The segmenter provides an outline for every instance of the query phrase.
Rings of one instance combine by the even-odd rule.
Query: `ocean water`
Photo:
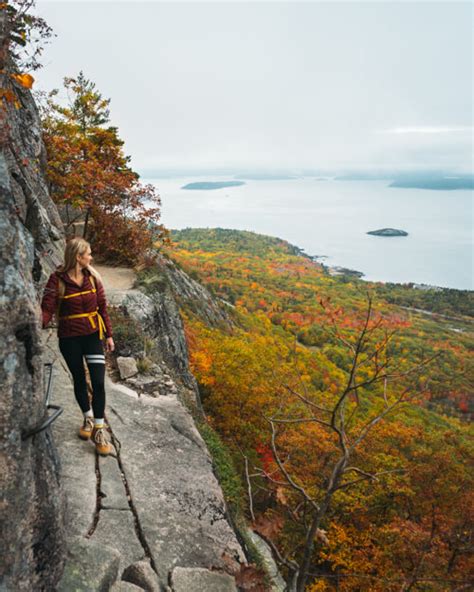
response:
[[[214,190],[182,190],[182,186],[190,182],[233,180],[229,177],[187,177],[172,179],[141,179],[156,186],[162,198],[162,221],[168,228],[177,229],[188,227],[216,227],[248,230],[282,238],[303,249],[309,255],[326,257],[320,260],[328,266],[340,266],[363,272],[363,279],[390,282],[412,282],[461,289],[474,289],[473,250],[473,192],[468,190],[444,191],[398,188],[391,188],[388,181],[342,181],[305,178],[290,180],[248,180],[245,185]],[[368,235],[367,231],[387,227],[402,229],[410,234],[406,237],[383,237]]]

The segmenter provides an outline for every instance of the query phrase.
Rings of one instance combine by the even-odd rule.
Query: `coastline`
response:
[[[472,230],[469,223],[471,210],[471,194],[467,191],[447,192],[400,188],[389,188],[384,181],[359,181],[321,182],[309,179],[293,179],[278,181],[248,181],[244,186],[216,191],[187,191],[179,189],[186,183],[202,180],[202,177],[159,180],[147,179],[158,186],[163,205],[163,223],[171,228],[201,227],[251,230],[262,234],[283,237],[287,240],[304,248],[308,253],[330,256],[319,261],[329,267],[337,267],[361,272],[364,280],[403,284],[410,283],[462,290],[474,290],[471,268]],[[406,237],[391,237],[390,241],[366,234],[370,229],[386,227],[403,228],[410,234]],[[216,177],[210,177],[213,182],[228,179]],[[334,269],[332,273],[341,274],[342,270]]]
[[[367,283],[380,284],[387,286],[398,286],[412,289],[423,290],[431,290],[439,292],[448,291],[454,291],[462,293],[467,293],[474,292],[474,289],[466,289],[435,285],[412,281],[401,282],[367,279],[364,272],[357,270],[337,265],[328,265],[319,260],[331,258],[329,255],[310,255],[302,248],[278,236],[254,231],[227,228],[222,230],[228,230],[248,232],[258,235],[269,237],[285,243],[290,247],[295,255],[303,257],[310,260],[318,265],[323,269],[324,273],[333,277],[346,277],[363,281]],[[170,232],[184,230],[169,228]],[[198,229],[199,227],[189,227]],[[212,230],[208,226],[207,230]]]
[[[378,280],[369,279],[365,278],[365,273],[361,271],[337,265],[327,265],[320,260],[330,258],[330,255],[310,255],[303,249],[288,242],[295,251],[299,255],[309,259],[321,266],[325,273],[333,277],[347,277],[359,279],[365,282],[370,283],[382,284],[389,286],[395,286],[408,287],[412,289],[424,290],[443,291],[474,292],[474,289],[464,289],[441,286],[412,281],[402,282],[398,282]]]

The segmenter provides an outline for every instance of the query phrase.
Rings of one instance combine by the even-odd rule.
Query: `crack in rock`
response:
[[[99,455],[96,450],[95,466],[96,478],[96,507],[91,526],[84,537],[90,539],[97,529],[100,519],[100,514],[102,510],[106,511],[115,510],[127,512],[131,512],[133,517],[136,536],[154,572],[158,575],[157,567],[143,532],[135,505],[133,501],[124,469],[120,457],[120,444],[114,434],[110,424],[106,418],[113,445],[116,451],[116,455],[109,454],[108,456],[114,458],[117,462],[121,478],[125,491],[125,495],[129,508],[119,508],[103,504],[103,500],[108,496],[101,490],[102,480],[102,475],[100,470]],[[124,422],[117,412],[113,410],[122,422]]]
[[[116,458],[120,471],[121,476],[130,510],[134,518],[135,528],[136,535],[142,547],[146,557],[147,557],[154,572],[159,575],[158,570],[156,565],[148,543],[145,537],[135,505],[132,498],[131,493],[125,471],[120,456],[120,448],[116,444],[117,439],[114,434],[112,429],[109,423],[109,427],[112,438],[112,442],[116,448],[117,454]]]
[[[124,420],[117,410],[115,409],[110,405],[109,404],[109,409],[115,414],[122,423],[123,424],[125,424],[125,422]]]
[[[92,536],[97,527],[98,523],[100,519],[100,513],[103,494],[101,491],[101,476],[99,464],[99,459],[96,451],[95,462],[96,484],[96,506],[91,527],[89,529],[86,535],[88,539]]]

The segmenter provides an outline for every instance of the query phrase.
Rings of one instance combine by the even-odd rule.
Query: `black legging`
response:
[[[87,412],[90,408],[88,397],[84,365],[83,364],[83,355],[86,359],[92,384],[93,396],[92,405],[95,418],[103,418],[105,407],[105,391],[104,387],[105,369],[105,358],[102,343],[99,337],[99,331],[89,335],[59,338],[59,348],[64,358],[73,377],[75,397],[83,413]]]

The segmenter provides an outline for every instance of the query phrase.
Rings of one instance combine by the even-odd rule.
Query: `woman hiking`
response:
[[[67,242],[64,257],[64,263],[50,276],[45,289],[41,305],[44,329],[48,325],[54,315],[58,316],[58,328],[59,348],[73,377],[75,397],[84,415],[83,424],[78,433],[80,439],[93,441],[99,454],[105,456],[111,452],[111,446],[107,438],[104,423],[105,397],[104,381],[105,375],[105,359],[102,340],[106,336],[106,351],[113,351],[115,347],[112,335],[112,328],[108,313],[104,288],[99,274],[90,264],[92,260],[90,244],[82,238],[76,237]],[[93,390],[92,409],[90,408],[83,362],[83,356],[87,362]]]

